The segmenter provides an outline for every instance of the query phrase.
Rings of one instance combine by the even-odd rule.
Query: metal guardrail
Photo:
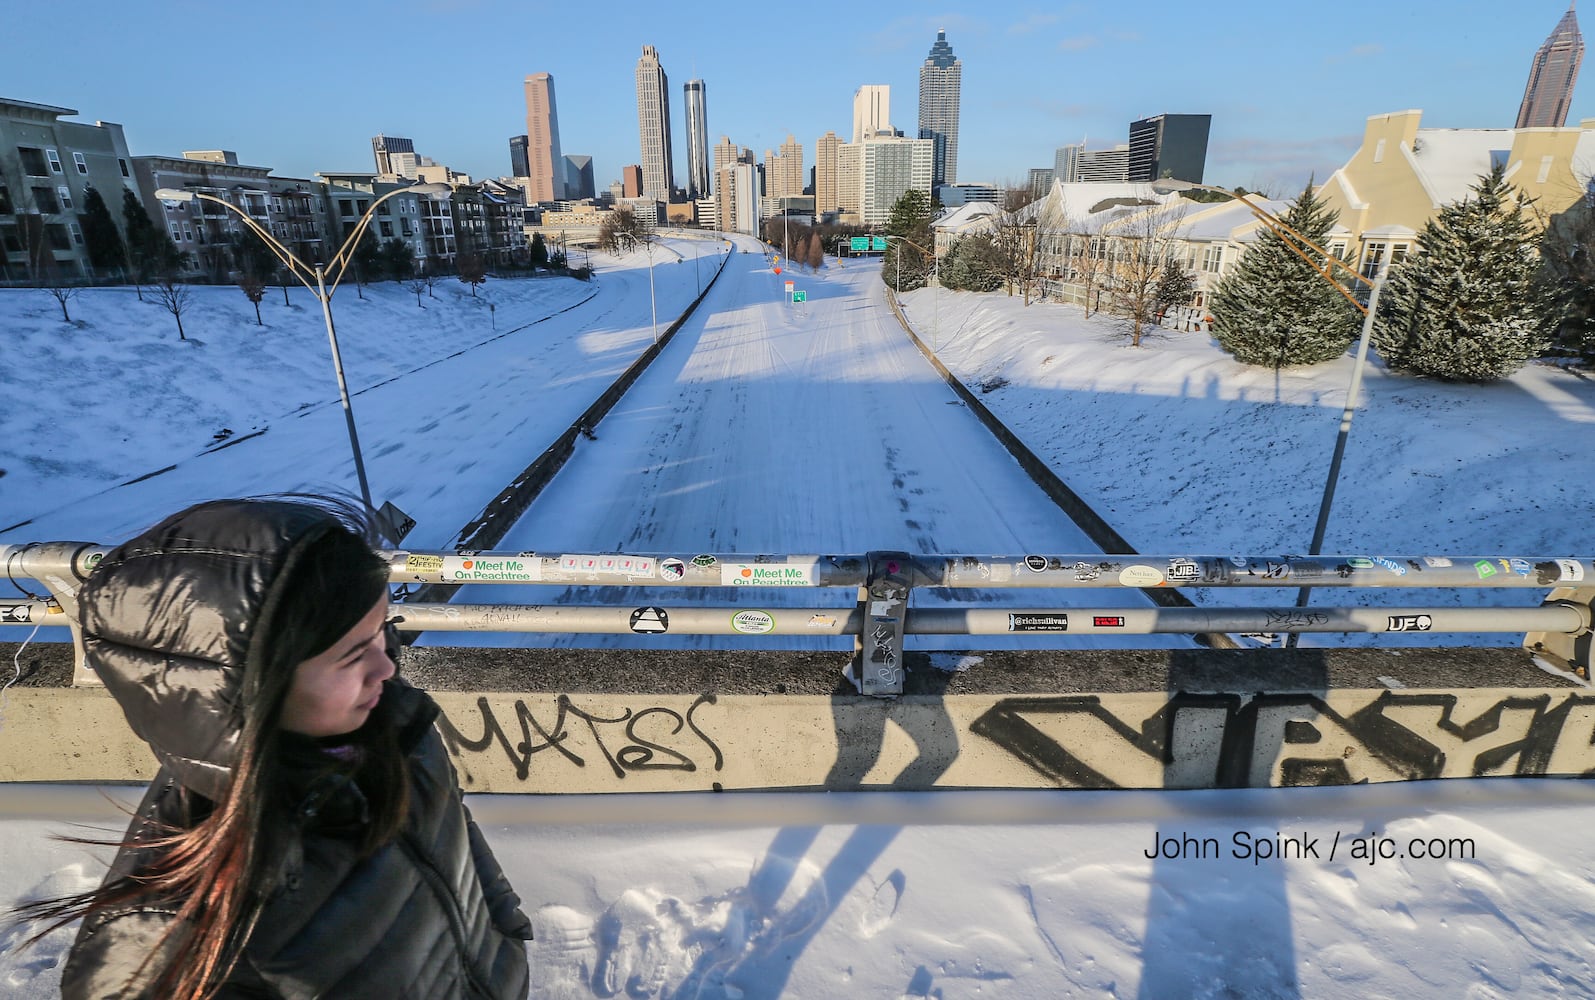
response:
[[[860,690],[888,696],[902,691],[903,635],[1068,633],[1086,635],[1345,632],[1364,633],[1525,632],[1525,646],[1587,673],[1595,589],[1595,560],[1585,558],[1414,556],[1010,555],[915,555],[899,552],[829,555],[502,552],[386,550],[393,584],[481,584],[754,589],[763,594],[791,588],[857,588],[858,603],[831,607],[665,606],[498,605],[395,602],[399,628],[408,631],[554,632],[779,636],[853,635]],[[1147,607],[908,608],[913,588],[972,589],[1037,588],[1041,589],[1291,588],[1551,589],[1539,608],[1257,606],[1213,608]],[[58,542],[0,546],[0,569],[15,582],[32,578],[50,592],[0,603],[0,625],[65,624],[77,632],[74,594],[109,548],[89,543]]]

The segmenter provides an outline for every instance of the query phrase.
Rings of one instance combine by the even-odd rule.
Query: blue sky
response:
[[[522,80],[535,71],[555,76],[563,152],[592,155],[600,186],[639,159],[633,72],[643,44],[655,45],[670,79],[678,184],[683,168],[681,85],[695,75],[707,80],[709,130],[762,153],[794,133],[812,166],[814,139],[827,130],[850,133],[852,92],[863,83],[891,85],[893,123],[911,134],[917,126],[917,70],[941,26],[963,64],[959,180],[1022,181],[1028,167],[1050,166],[1056,146],[1085,138],[1093,148],[1125,141],[1129,120],[1165,112],[1213,114],[1207,181],[1287,194],[1341,165],[1356,147],[1367,115],[1420,107],[1425,127],[1511,127],[1533,53],[1566,9],[1565,1],[1347,0],[1335,6],[1219,0],[1202,5],[1148,0],[1135,4],[990,2],[895,6],[877,14],[861,3],[820,0],[792,5],[704,2],[666,7],[621,1],[596,6],[468,0],[247,4],[81,0],[62,12],[16,3],[0,20],[9,44],[0,67],[0,96],[75,108],[81,119],[122,122],[134,155],[223,147],[286,176],[372,168],[369,138],[378,132],[414,138],[418,152],[478,177],[509,173],[507,138],[525,131]],[[1595,112],[1586,71],[1575,95],[1570,124]]]

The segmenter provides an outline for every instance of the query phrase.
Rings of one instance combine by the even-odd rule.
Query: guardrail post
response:
[[[1589,679],[1592,659],[1592,622],[1595,618],[1595,586],[1580,587],[1563,587],[1552,590],[1542,605],[1560,605],[1576,608],[1584,617],[1584,630],[1575,634],[1556,632],[1530,632],[1525,635],[1522,647],[1550,659],[1582,678]]]
[[[904,674],[903,641],[912,562],[905,552],[869,552],[868,557],[868,574],[865,584],[859,587],[860,608],[864,625],[855,641],[855,667],[859,692],[871,696],[890,697],[902,694]]]

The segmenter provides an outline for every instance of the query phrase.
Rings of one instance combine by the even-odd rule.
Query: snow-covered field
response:
[[[1595,906],[1595,856],[1586,848],[1595,792],[1587,782],[1481,780],[1381,787],[1210,792],[476,797],[472,803],[536,922],[535,997],[840,997],[1595,996],[1587,916]],[[964,462],[961,432],[930,368],[883,346],[861,360],[851,322],[885,336],[872,264],[788,276],[811,291],[809,310],[793,309],[759,256],[733,254],[721,281],[650,377],[681,392],[615,412],[567,471],[632,474],[637,490],[563,476],[517,530],[539,547],[580,529],[570,510],[592,512],[590,545],[715,547],[692,535],[711,506],[718,526],[750,549],[848,549],[894,524],[904,543],[1003,550],[1049,529],[1014,514],[1023,476]],[[0,418],[0,542],[70,538],[111,542],[200,496],[355,486],[322,327],[308,295],[268,293],[263,330],[238,290],[199,289],[184,345],[166,313],[122,290],[84,291],[68,325],[45,292],[0,289],[0,323],[12,348]],[[982,398],[1142,551],[1304,551],[1340,413],[1351,361],[1275,374],[1238,367],[1200,334],[1159,333],[1136,351],[1110,320],[1003,297],[924,291],[907,296],[913,324],[967,382],[1008,382]],[[374,492],[417,516],[415,545],[443,545],[652,339],[644,258],[599,259],[597,287],[556,279],[487,283],[491,315],[457,282],[422,304],[395,285],[341,289],[333,303]],[[1448,386],[1389,376],[1374,367],[1352,436],[1327,550],[1584,555],[1594,553],[1595,465],[1587,457],[1595,389],[1584,373],[1536,366],[1495,387]],[[119,823],[96,789],[0,788],[0,902],[71,891],[99,877],[99,861],[47,834]],[[0,929],[0,992],[28,1000],[51,996],[68,933],[21,952],[19,931]],[[696,294],[689,243],[687,264],[655,264],[661,327]],[[711,436],[681,452],[673,424],[765,442],[774,456],[746,462]],[[899,438],[931,435],[940,452],[886,446],[858,421],[875,395]],[[1280,835],[1294,845],[1285,860],[1234,856],[1239,846]],[[841,479],[819,456],[829,448],[878,474]],[[1154,839],[1190,835],[1186,858],[1146,858]],[[264,430],[258,437],[215,452],[213,435]],[[1401,857],[1357,858],[1355,844],[1386,844]]]

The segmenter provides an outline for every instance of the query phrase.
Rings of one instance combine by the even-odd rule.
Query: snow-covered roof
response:
[[[1494,154],[1506,155],[1513,145],[1514,131],[1509,129],[1419,129],[1410,159],[1417,175],[1436,206],[1452,203],[1465,198],[1480,176],[1489,172]]]
[[[968,203],[949,211],[933,223],[933,229],[959,231],[981,220],[998,214],[1000,210],[995,203],[984,201]]]
[[[1223,202],[1204,206],[1188,215],[1180,235],[1186,239],[1200,241],[1226,241],[1249,242],[1256,239],[1262,224],[1245,204],[1237,200]],[[1290,201],[1279,199],[1251,198],[1252,203],[1271,215],[1280,216],[1289,211]]]

